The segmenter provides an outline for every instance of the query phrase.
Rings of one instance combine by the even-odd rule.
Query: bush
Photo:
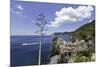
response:
[[[75,62],[85,62],[89,61],[89,58],[85,56],[76,56]]]
[[[75,57],[75,62],[86,62],[91,61],[92,52],[91,54],[89,50],[84,50],[86,51],[81,51],[77,52],[76,56]]]

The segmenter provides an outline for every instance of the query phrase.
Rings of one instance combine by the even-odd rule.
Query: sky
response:
[[[49,30],[45,31],[45,34],[49,35],[54,33],[57,32],[70,32],[74,31],[80,27],[81,26],[85,24],[90,22],[95,19],[95,6],[91,5],[87,5],[73,4],[65,4],[51,3],[35,2],[30,2],[11,0],[10,10],[11,18],[10,17],[11,21],[11,35],[37,35],[36,31],[40,29],[36,26],[37,20],[36,20],[39,14],[41,14],[41,13],[45,15],[45,18],[47,22],[46,26],[45,27]]]

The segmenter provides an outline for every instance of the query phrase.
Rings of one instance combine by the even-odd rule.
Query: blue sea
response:
[[[11,58],[10,56],[11,60],[11,66],[21,66],[34,65],[38,65],[38,56],[39,52],[38,54],[39,50],[39,38],[41,37],[37,36],[11,36],[11,46],[10,44],[11,48],[11,51],[10,49],[11,53]],[[52,46],[52,37],[50,36],[43,36],[42,39],[42,47],[41,60],[41,64],[48,64],[50,62],[50,58]],[[22,45],[25,43],[34,43],[30,45],[26,44],[28,45]]]

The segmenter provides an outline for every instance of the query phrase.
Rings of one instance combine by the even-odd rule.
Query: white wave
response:
[[[22,46],[29,45],[40,44],[38,43],[23,43]]]

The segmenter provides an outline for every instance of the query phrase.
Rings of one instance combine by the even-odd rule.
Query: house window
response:
[[[69,58],[71,56],[71,52],[69,52],[68,54]]]
[[[65,52],[64,55],[67,56],[67,52]]]

